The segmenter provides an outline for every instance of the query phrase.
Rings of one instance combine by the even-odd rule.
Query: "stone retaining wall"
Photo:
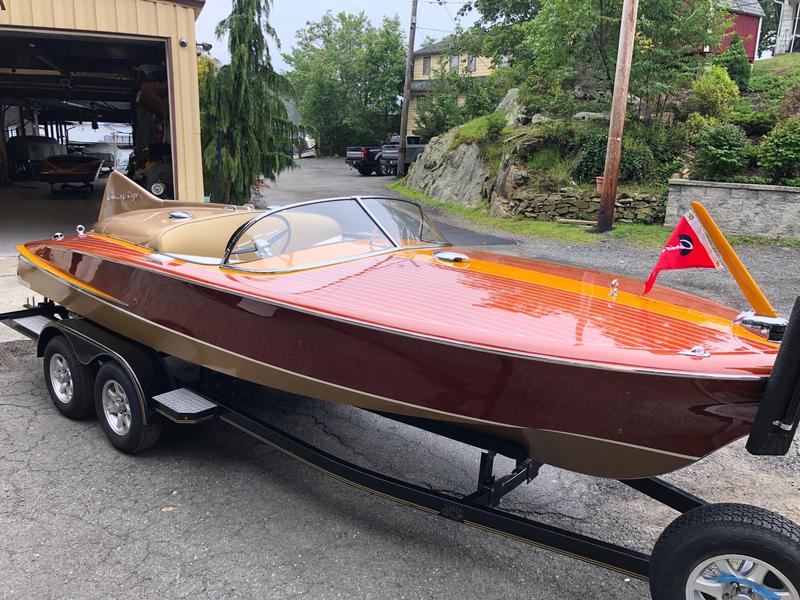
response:
[[[545,221],[554,221],[558,219],[594,220],[598,217],[600,198],[595,191],[587,191],[574,188],[563,188],[557,192],[545,192],[531,189],[517,190],[509,197],[504,197],[495,192],[492,196],[491,209],[492,214],[522,217]],[[636,223],[661,223],[665,203],[663,198],[642,194],[629,195],[621,194],[617,201],[615,211],[615,220],[619,222]]]
[[[674,226],[682,215],[689,210],[691,201],[698,201],[703,204],[723,231],[736,234],[800,239],[800,188],[794,187],[748,184],[735,184],[676,179],[671,179],[669,183],[669,194],[666,211],[666,225]]]

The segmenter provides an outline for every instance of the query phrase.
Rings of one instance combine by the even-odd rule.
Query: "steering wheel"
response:
[[[254,253],[260,258],[267,258],[285,253],[291,240],[291,228],[287,219],[280,215],[273,215],[272,218],[278,219],[284,223],[285,227],[271,235],[266,234],[253,237],[253,245],[233,250],[230,254],[235,255]],[[284,237],[280,251],[276,251],[275,245]]]

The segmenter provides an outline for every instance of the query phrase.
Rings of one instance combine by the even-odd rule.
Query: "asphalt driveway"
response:
[[[96,421],[68,422],[52,406],[30,341],[0,343],[0,598],[137,598],[207,598],[544,599],[605,598],[639,600],[648,597],[647,585],[584,563],[401,506],[335,481],[220,423],[168,429],[159,445],[143,456],[131,457],[112,450]],[[474,486],[479,454],[469,448],[357,410],[287,395],[266,393],[252,400],[271,422],[352,461],[438,490],[468,492]],[[518,513],[645,551],[675,514],[615,482],[585,477],[545,467],[538,479],[509,496],[507,507]],[[787,458],[769,459],[748,456],[741,441],[668,478],[711,501],[754,502],[800,522],[800,450],[796,443]],[[354,194],[384,194],[385,178],[362,178],[336,160],[303,161],[301,170],[286,174],[263,194],[267,203]],[[638,249],[615,243],[601,248],[506,240],[493,246],[501,251],[564,259],[640,276],[653,262]],[[756,265],[782,310],[800,287],[797,270],[799,250],[753,247],[743,252],[745,260]],[[739,301],[735,288],[708,275],[682,275],[670,281],[682,287],[735,304]],[[441,222],[463,231],[467,226],[442,215]]]

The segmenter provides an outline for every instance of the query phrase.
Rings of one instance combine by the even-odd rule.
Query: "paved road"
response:
[[[400,197],[399,194],[386,190],[385,185],[394,181],[393,177],[362,176],[346,165],[342,159],[329,159],[305,159],[299,162],[300,169],[283,173],[275,184],[271,184],[262,191],[259,205],[263,206],[288,204],[313,199],[354,195]],[[454,225],[443,215],[434,212],[437,224],[442,233],[456,246],[516,245],[512,239],[483,232],[478,232]]]
[[[400,506],[339,483],[223,425],[214,422],[191,428],[170,428],[158,446],[143,456],[129,457],[111,449],[96,422],[71,422],[59,416],[46,395],[40,366],[28,341],[0,344],[0,598],[136,598],[215,598],[534,599],[538,600],[600,598],[639,600],[647,597],[646,585],[580,562]],[[438,490],[470,492],[478,463],[477,451],[356,410],[285,395],[267,393],[253,400],[269,420],[348,459]],[[538,480],[510,496],[508,506],[521,514],[648,552],[657,534],[676,515],[617,484],[544,467]],[[772,508],[799,522],[800,451],[796,445],[786,459],[755,459],[737,443],[669,479],[715,501],[746,501]],[[383,180],[339,173],[333,161],[318,161],[286,177],[266,193],[269,201],[381,191]],[[501,249],[607,264],[635,274],[644,269],[640,251],[618,247],[604,254],[538,242]],[[766,265],[770,251],[796,265],[798,251],[757,249],[747,251]],[[734,292],[725,286],[712,293],[734,303]],[[778,282],[782,266],[778,263],[768,280]],[[796,272],[782,280],[798,289]]]

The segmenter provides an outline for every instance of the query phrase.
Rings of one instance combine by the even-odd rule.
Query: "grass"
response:
[[[492,118],[496,118],[496,114],[492,113],[471,120],[458,127],[451,148],[455,148],[462,144],[473,144],[487,142],[489,123]]]
[[[753,67],[753,72],[761,72],[768,71],[780,75],[800,72],[800,53],[791,53],[762,60],[755,61]]]
[[[604,239],[620,239],[631,244],[648,248],[662,248],[671,234],[670,229],[660,225],[648,225],[617,223],[612,231],[602,234],[591,234],[586,228],[573,225],[527,219],[494,217],[489,215],[485,207],[471,208],[462,205],[440,201],[404,186],[402,180],[386,185],[386,189],[398,193],[407,198],[441,210],[470,222],[498,232],[505,232],[517,236],[552,240],[572,244],[593,245]],[[735,245],[760,245],[794,247],[800,246],[800,241],[780,238],[768,238],[749,236],[728,236],[729,241]]]
[[[518,236],[556,240],[572,244],[576,243],[592,245],[605,238],[623,239],[635,244],[650,247],[662,247],[668,237],[670,232],[660,225],[649,225],[617,224],[611,232],[598,235],[590,234],[586,228],[553,222],[514,218],[503,218],[491,216],[484,207],[472,208],[457,204],[439,201],[404,186],[402,181],[386,185],[386,188],[418,202],[441,210],[475,224],[489,228],[494,231],[510,233]]]

